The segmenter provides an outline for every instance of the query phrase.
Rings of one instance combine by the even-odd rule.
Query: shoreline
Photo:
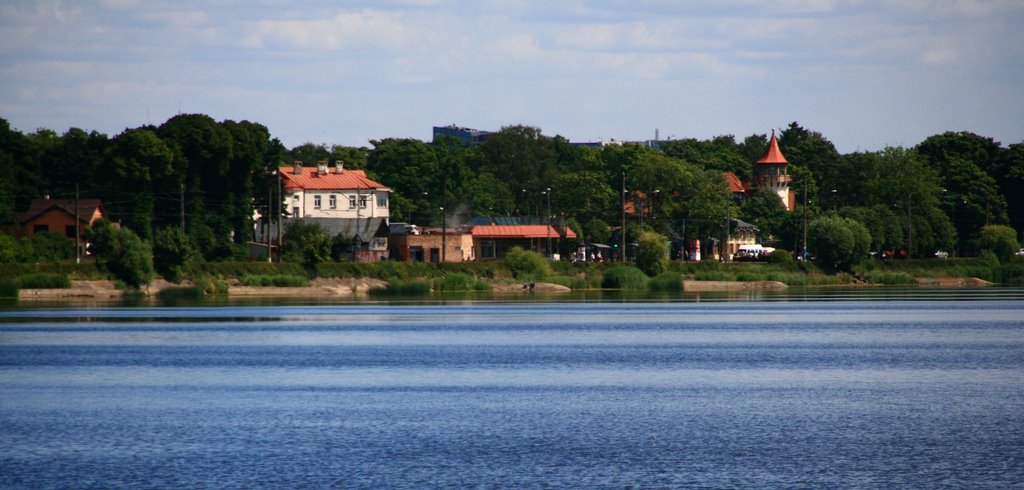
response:
[[[235,281],[228,285],[227,297],[302,298],[357,298],[368,297],[370,289],[388,285],[386,281],[369,278],[318,278],[310,281],[310,285],[299,287],[264,287],[242,286]],[[95,280],[87,281],[78,280],[72,281],[72,287],[67,289],[23,289],[19,291],[18,300],[37,301],[66,299],[99,300],[119,300],[125,296],[125,290],[115,288],[113,281],[105,280]],[[713,281],[683,280],[682,292],[729,292],[789,289],[787,284],[777,281]],[[558,284],[537,282],[532,289],[522,283],[506,284],[492,284],[492,292],[503,294],[538,292],[549,293],[568,293],[574,290]],[[916,287],[991,287],[993,283],[977,278],[923,278],[917,280]],[[192,287],[191,283],[174,284],[159,278],[140,290],[142,296],[154,298],[162,291],[168,289]],[[861,284],[835,285],[828,287],[854,287],[877,286]]]

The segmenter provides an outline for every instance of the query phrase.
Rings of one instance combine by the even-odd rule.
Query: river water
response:
[[[511,300],[275,306],[113,307],[57,306],[0,308],[0,488],[182,488],[324,487],[343,488],[688,488],[695,487],[1020,488],[1024,480],[1024,290],[993,289],[982,291],[869,291],[651,301]]]

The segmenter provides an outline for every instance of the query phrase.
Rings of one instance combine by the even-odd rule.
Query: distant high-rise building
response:
[[[435,141],[444,136],[453,137],[460,141],[465,146],[481,144],[493,132],[460,127],[452,125],[440,127],[436,126],[433,127],[433,140]]]

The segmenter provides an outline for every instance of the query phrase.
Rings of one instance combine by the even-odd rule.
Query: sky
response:
[[[178,113],[202,113],[215,119],[259,122],[290,148],[306,142],[369,147],[372,140],[407,137],[430,141],[433,126],[455,125],[486,130],[522,123],[579,142],[662,139],[764,134],[795,122],[828,138],[843,153],[913,145],[944,131],[971,131],[1008,145],[1024,139],[1024,0],[739,0],[451,1],[429,0],[327,1],[228,0],[218,1],[150,0],[60,1],[7,0],[0,5],[0,116],[24,134],[43,128],[62,133],[72,126],[113,135],[146,124],[159,125]]]

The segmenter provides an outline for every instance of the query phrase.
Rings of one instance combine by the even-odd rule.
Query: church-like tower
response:
[[[782,203],[787,210],[794,210],[794,199],[789,189],[789,184],[793,178],[787,173],[788,163],[778,146],[775,131],[772,129],[772,135],[767,150],[763,157],[756,162],[754,181],[755,187],[762,187],[769,188],[778,195]]]

